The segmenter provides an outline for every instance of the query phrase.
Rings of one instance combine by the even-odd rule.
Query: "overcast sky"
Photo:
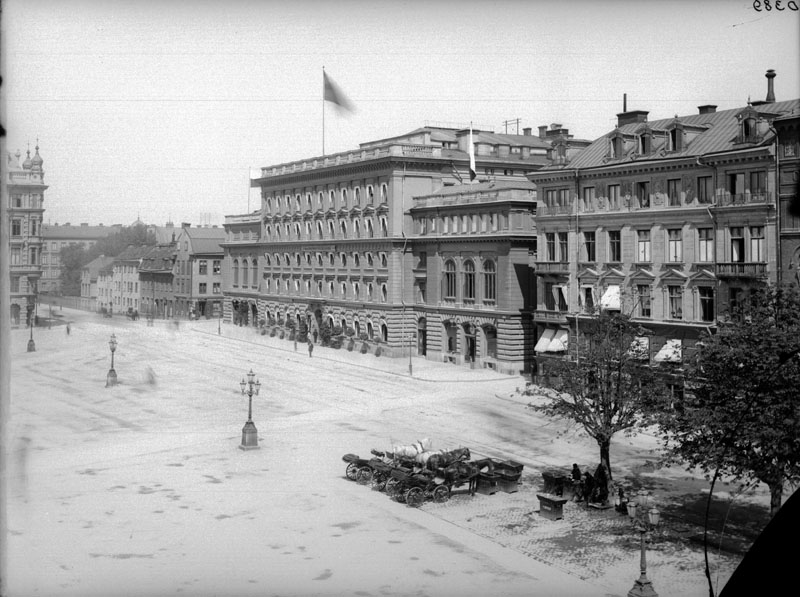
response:
[[[136,218],[163,225],[166,221],[221,224],[225,215],[244,213],[258,206],[257,192],[248,189],[251,169],[322,154],[322,66],[356,105],[356,112],[344,117],[328,107],[325,113],[325,153],[355,149],[359,143],[401,134],[428,123],[469,124],[502,132],[506,121],[521,120],[519,129],[559,122],[578,138],[594,139],[612,129],[626,92],[629,109],[649,110],[651,119],[695,113],[698,105],[712,103],[726,110],[766,96],[766,69],[776,69],[775,90],[778,101],[800,97],[800,12],[756,11],[748,0],[574,2],[514,1],[286,1],[4,0],[2,6],[3,122],[8,130],[7,150],[32,151],[38,139],[45,172],[45,222],[132,223]]]

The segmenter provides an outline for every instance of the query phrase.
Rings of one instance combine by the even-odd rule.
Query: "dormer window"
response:
[[[639,155],[649,155],[652,150],[652,132],[648,129],[641,134],[639,138]]]
[[[737,115],[740,128],[737,142],[742,143],[754,143],[759,141],[758,118],[758,113],[753,108],[748,106]]]
[[[609,150],[611,159],[617,159],[623,157],[624,145],[624,141],[622,135],[617,131],[610,139],[610,146]]]
[[[679,151],[683,151],[683,126],[678,122],[669,132],[669,144],[670,146],[669,150],[677,152]]]

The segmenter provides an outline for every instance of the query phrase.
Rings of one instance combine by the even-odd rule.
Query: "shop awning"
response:
[[[540,337],[535,346],[535,352],[546,352],[550,343],[554,336],[556,330],[552,328],[546,328]]]
[[[620,299],[620,285],[609,285],[605,291],[601,299],[601,309],[608,310],[620,310],[621,306]]]
[[[649,347],[650,345],[648,336],[636,336],[632,342],[626,353],[629,357],[639,360],[649,360]]]
[[[668,362],[679,363],[682,359],[682,345],[681,340],[675,339],[669,339],[653,358],[654,362]]]
[[[564,352],[567,350],[568,342],[568,330],[564,329],[555,330],[555,334],[552,340],[551,340],[547,349],[547,352]]]

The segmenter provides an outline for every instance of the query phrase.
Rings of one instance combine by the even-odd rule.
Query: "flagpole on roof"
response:
[[[322,155],[324,158],[325,152],[325,66],[322,67],[323,73],[323,87],[322,110]]]

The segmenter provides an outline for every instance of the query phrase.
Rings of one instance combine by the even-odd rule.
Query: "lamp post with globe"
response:
[[[111,352],[111,366],[108,372],[107,376],[107,380],[106,387],[117,385],[118,381],[116,372],[114,366],[114,354],[117,347],[117,342],[115,334],[112,334],[108,344]]]
[[[248,395],[248,418],[242,430],[242,441],[239,447],[243,450],[259,449],[257,430],[252,420],[252,397],[259,394],[260,386],[260,382],[256,379],[252,368],[247,375],[247,381],[243,378],[240,384],[242,395]]]
[[[649,497],[646,492],[640,492],[636,500],[632,500],[627,503],[628,515],[634,527],[640,534],[640,577],[634,581],[634,585],[628,593],[628,597],[659,597],[653,588],[652,583],[646,576],[646,534],[657,527],[660,521],[660,511],[654,506],[648,510]]]

